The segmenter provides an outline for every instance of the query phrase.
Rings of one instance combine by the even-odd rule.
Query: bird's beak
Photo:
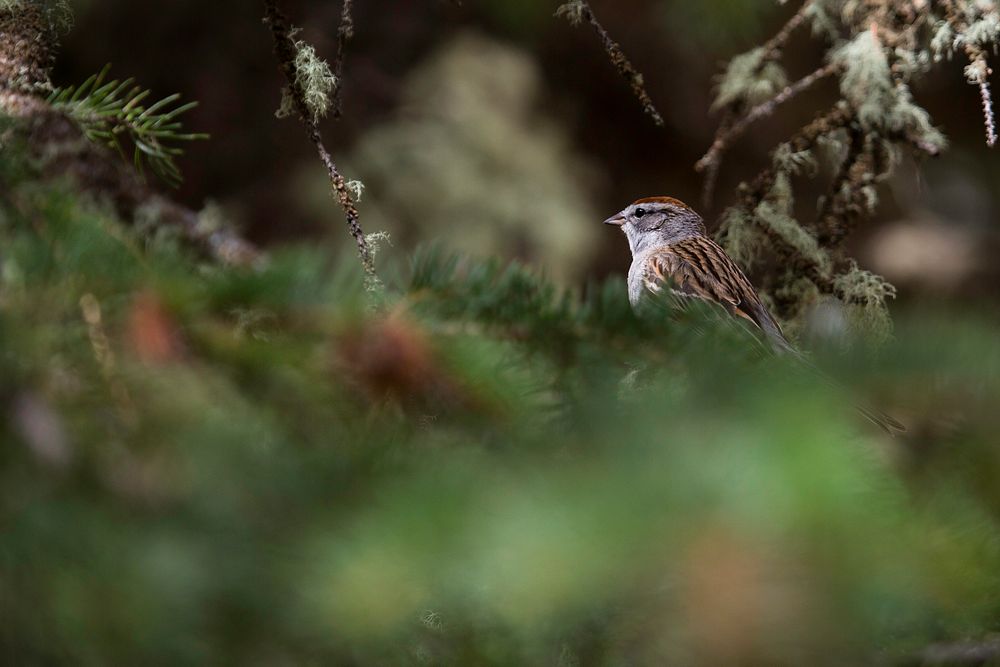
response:
[[[609,225],[619,226],[620,227],[624,225],[626,221],[626,219],[623,212],[618,212],[604,221],[604,224]]]

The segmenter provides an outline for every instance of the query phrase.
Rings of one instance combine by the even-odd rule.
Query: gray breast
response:
[[[646,284],[645,275],[648,265],[646,260],[647,256],[645,254],[634,257],[629,270],[627,282],[629,300],[632,306],[636,307],[642,298],[646,290]]]

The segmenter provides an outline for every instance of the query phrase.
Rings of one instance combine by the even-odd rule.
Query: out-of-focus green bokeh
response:
[[[747,332],[723,325],[711,309],[633,315],[618,279],[569,296],[525,268],[456,257],[438,247],[417,252],[380,313],[367,309],[359,270],[347,256],[333,272],[322,249],[282,249],[260,273],[200,265],[163,236],[142,237],[60,193],[27,182],[14,190],[18,208],[4,207],[0,227],[4,255],[0,305],[0,653],[4,664],[714,664],[866,664],[904,659],[934,641],[981,635],[995,627],[1000,589],[997,405],[1000,381],[994,317],[954,319],[931,311],[900,323],[896,344],[880,360],[828,351],[816,363],[839,370],[841,390],[793,360],[768,356]],[[891,440],[851,409],[858,400],[889,408],[912,429],[906,438]]]
[[[995,633],[1000,612],[1000,363],[995,262],[998,167],[982,144],[978,100],[956,66],[946,66],[917,92],[956,145],[933,164],[905,165],[884,191],[882,215],[852,241],[863,263],[901,285],[894,339],[879,350],[817,336],[808,365],[770,355],[749,333],[720,320],[710,307],[633,313],[625,296],[626,244],[599,222],[636,196],[663,193],[696,202],[701,185],[690,167],[711,141],[717,119],[709,114],[713,77],[725,59],[766,39],[793,9],[765,1],[593,1],[594,9],[639,68],[668,123],[661,131],[645,117],[589,30],[552,18],[556,5],[528,0],[424,3],[355,0],[356,32],[345,67],[345,117],[322,127],[340,166],[367,185],[360,209],[366,230],[392,232],[378,259],[388,289],[373,304],[314,153],[295,122],[273,118],[282,88],[258,2],[145,3],[78,1],[76,28],[64,37],[55,83],[80,82],[112,60],[116,74],[202,102],[187,123],[214,136],[181,159],[186,184],[174,195],[196,209],[212,201],[271,253],[259,271],[208,265],[168,231],[131,228],[67,188],[39,184],[13,140],[0,158],[0,665],[826,665],[918,663],[926,646]],[[781,138],[834,94],[818,90],[747,136],[727,159],[714,214]],[[340,3],[283,2],[321,54],[333,55]],[[855,412],[858,405],[883,409],[907,424],[907,434],[891,439]],[[791,51],[804,72],[820,51],[802,34]]]

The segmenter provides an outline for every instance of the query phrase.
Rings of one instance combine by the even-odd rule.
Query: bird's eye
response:
[[[642,218],[647,213],[646,209],[640,207],[640,208],[635,209],[634,214],[635,218]]]

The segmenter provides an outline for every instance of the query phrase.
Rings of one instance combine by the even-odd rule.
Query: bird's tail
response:
[[[907,431],[902,423],[880,410],[860,404],[855,404],[855,410],[864,417],[880,428],[892,438]],[[782,352],[790,352],[791,356],[834,389],[844,389],[843,385],[819,368],[806,355],[789,345],[782,348]]]
[[[855,405],[855,409],[864,417],[882,429],[889,435],[893,437],[906,431],[906,427],[896,419],[878,410],[860,405]]]

